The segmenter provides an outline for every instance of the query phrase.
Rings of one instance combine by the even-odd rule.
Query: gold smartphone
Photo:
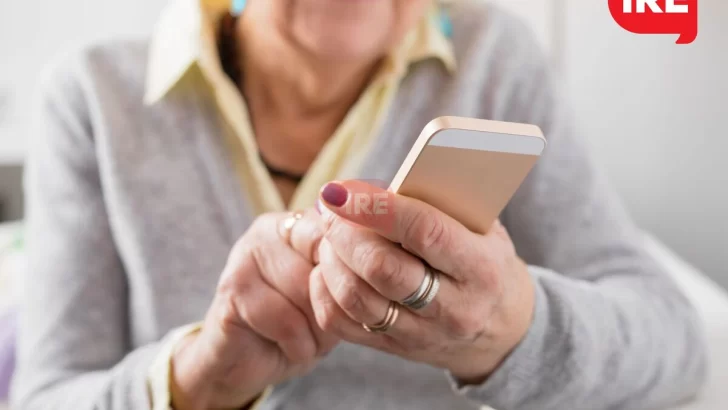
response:
[[[421,200],[448,214],[474,232],[485,233],[504,208],[528,174],[546,147],[546,141],[539,127],[527,124],[510,123],[459,117],[439,117],[430,122],[421,133],[390,185],[390,190],[396,193]]]

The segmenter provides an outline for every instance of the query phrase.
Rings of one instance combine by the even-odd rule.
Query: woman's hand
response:
[[[530,325],[534,301],[534,289],[525,264],[517,255],[507,232],[499,222],[495,222],[486,235],[475,234],[453,219],[421,201],[397,195],[354,181],[328,184],[322,191],[320,200],[324,203],[325,234],[319,248],[320,263],[311,276],[311,296],[317,321],[321,328],[353,343],[367,345],[408,359],[427,363],[448,370],[463,383],[481,383],[505,358],[525,335]],[[431,303],[419,310],[399,306],[399,314],[393,326],[382,334],[368,332],[361,326],[381,323],[386,316],[390,301],[403,301],[420,287],[425,277],[426,267],[423,261],[439,273],[439,289]]]
[[[240,408],[254,399],[269,385],[306,372],[338,342],[338,338],[324,333],[316,323],[310,301],[308,286],[314,254],[322,235],[320,216],[312,209],[293,219],[290,214],[267,214],[258,218],[233,248],[221,277],[214,300],[207,314],[201,331],[188,337],[175,352],[173,359],[173,381],[172,392],[174,408],[178,410]]]

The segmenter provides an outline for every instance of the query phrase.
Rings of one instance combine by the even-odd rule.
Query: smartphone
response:
[[[484,234],[500,214],[539,158],[546,146],[546,141],[539,127],[534,125],[447,116],[436,118],[426,125],[390,185],[390,190],[396,193],[421,200],[437,208],[460,222],[472,231]]]

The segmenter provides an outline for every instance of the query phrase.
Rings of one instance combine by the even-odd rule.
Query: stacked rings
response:
[[[425,276],[419,288],[409,296],[400,302],[403,305],[411,309],[416,310],[422,309],[430,304],[438,292],[440,286],[439,273],[434,270],[427,265],[425,265]]]
[[[362,324],[362,326],[367,332],[374,333],[383,333],[390,329],[393,326],[397,319],[399,314],[399,305],[395,302],[390,302],[385,318],[380,322],[374,325],[370,325]]]

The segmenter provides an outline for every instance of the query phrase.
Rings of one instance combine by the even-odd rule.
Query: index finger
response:
[[[320,221],[321,217],[317,211],[312,208],[303,211],[291,212],[287,217],[280,220],[278,226],[278,230],[279,234],[283,240],[308,261],[313,264],[318,263],[318,257],[317,252],[319,244],[323,236],[323,231]]]

